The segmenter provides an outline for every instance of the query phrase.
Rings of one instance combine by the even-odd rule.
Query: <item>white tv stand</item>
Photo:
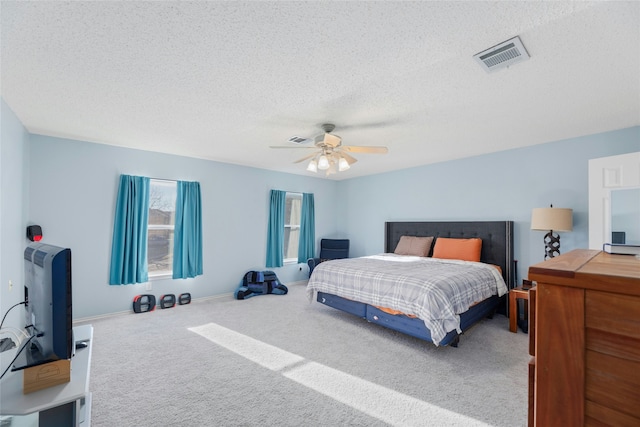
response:
[[[67,426],[90,427],[91,417],[91,394],[89,390],[89,384],[93,329],[92,325],[81,325],[73,328],[75,342],[88,342],[88,347],[77,349],[71,361],[71,382],[51,387],[27,394],[23,394],[23,371],[8,372],[0,382],[0,414],[5,420],[11,416],[11,427],[16,427],[24,425],[31,425],[33,419],[39,427]],[[15,355],[16,349],[0,353],[0,373],[4,371]]]

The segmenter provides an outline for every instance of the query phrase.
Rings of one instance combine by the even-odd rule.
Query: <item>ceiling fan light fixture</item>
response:
[[[326,175],[334,174],[338,172],[338,168],[335,161],[331,161],[330,163],[330,167],[326,170]]]
[[[316,173],[321,170],[328,175],[349,170],[351,166],[359,160],[353,157],[348,153],[382,154],[386,154],[388,151],[387,147],[381,146],[355,146],[343,145],[341,137],[331,133],[335,128],[334,124],[326,123],[321,126],[324,131],[323,134],[315,136],[313,139],[294,136],[289,139],[289,143],[298,144],[306,144],[313,141],[315,147],[301,146],[296,147],[290,146],[271,146],[271,148],[287,148],[312,149],[313,152],[308,151],[309,154],[293,162],[294,163],[302,163],[308,161],[306,171]]]
[[[325,170],[329,169],[330,166],[329,161],[326,155],[324,155],[324,154],[320,156],[318,161],[317,168],[321,170]]]
[[[342,157],[341,156],[338,162],[338,170],[342,172],[347,170],[351,167],[350,166],[346,159]]]

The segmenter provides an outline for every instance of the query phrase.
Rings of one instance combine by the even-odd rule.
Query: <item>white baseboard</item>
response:
[[[126,311],[122,311],[94,316],[85,317],[77,319],[74,319],[73,323],[74,325],[86,323],[92,321],[111,317],[131,314],[135,314],[132,309]],[[191,303],[200,303],[229,297],[233,298],[235,291],[230,293],[226,293],[196,298],[192,299]],[[300,281],[292,282],[286,285],[287,287],[305,285],[306,287],[308,280],[302,280]]]

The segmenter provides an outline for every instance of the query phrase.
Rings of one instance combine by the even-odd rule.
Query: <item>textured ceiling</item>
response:
[[[360,161],[349,170],[329,178],[343,179],[640,125],[640,2],[524,2],[132,2],[1,2],[1,95],[30,132],[181,155],[306,175],[305,163],[291,163],[306,154],[299,150],[273,150],[269,145],[286,145],[290,136],[315,136],[322,122],[332,122],[346,145],[388,145],[388,155],[354,154]],[[474,61],[472,55],[518,35],[532,59],[489,74]]]

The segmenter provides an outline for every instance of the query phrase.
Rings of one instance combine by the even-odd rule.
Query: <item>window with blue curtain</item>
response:
[[[267,246],[266,267],[270,268],[283,266],[284,227],[286,196],[286,192],[279,190],[270,190],[270,199],[269,220],[267,234]]]
[[[267,267],[282,267],[285,261],[303,263],[315,255],[315,233],[314,200],[313,194],[307,193],[290,193],[279,190],[271,190],[270,195],[269,221],[267,235]]]
[[[309,258],[315,258],[315,225],[314,202],[314,195],[311,193],[303,193],[300,226],[300,233],[298,249],[298,263],[306,263]]]
[[[192,278],[203,274],[202,247],[202,222],[200,186],[198,182],[177,181],[177,188],[176,211],[174,234],[173,275],[173,279],[182,278]]]
[[[137,176],[121,175],[119,185],[114,224],[109,284],[114,285],[141,283],[148,281],[147,253],[147,231],[149,204],[149,178]]]
[[[116,205],[109,284],[116,285],[148,282],[150,275],[157,277],[190,278],[203,274],[202,239],[202,219],[200,186],[198,182],[156,180],[144,177],[121,175]],[[167,221],[151,221],[151,211],[157,216],[167,217]],[[149,253],[150,236],[155,244]],[[153,271],[149,274],[149,262],[153,263]],[[149,184],[153,180],[155,187]],[[155,200],[152,207],[151,199]]]

